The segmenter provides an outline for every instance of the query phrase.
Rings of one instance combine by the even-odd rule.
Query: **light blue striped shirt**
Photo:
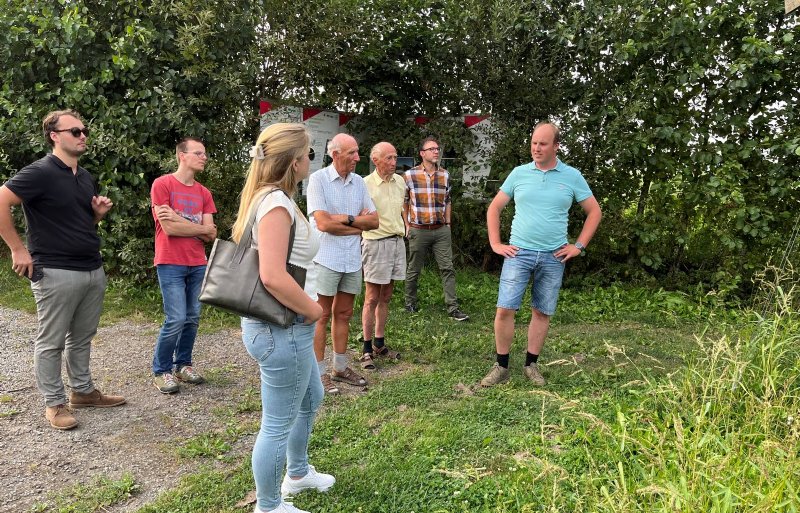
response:
[[[314,261],[334,271],[350,273],[361,270],[361,237],[357,235],[334,235],[318,230],[313,214],[317,210],[333,214],[344,214],[356,216],[365,208],[372,212],[376,210],[362,177],[352,172],[344,179],[339,175],[332,164],[327,167],[319,170],[310,175],[307,190],[307,211],[312,226],[319,236],[320,247]]]

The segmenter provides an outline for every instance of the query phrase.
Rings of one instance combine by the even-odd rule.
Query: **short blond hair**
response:
[[[561,133],[560,128],[554,123],[547,121],[536,124],[531,134],[531,138],[534,132],[539,128],[545,126],[551,126],[553,130],[554,134],[554,144],[560,144]]]

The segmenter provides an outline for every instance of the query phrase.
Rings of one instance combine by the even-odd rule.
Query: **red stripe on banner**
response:
[[[423,125],[429,122],[429,118],[427,117],[422,116],[418,116],[414,118],[414,120],[415,124],[419,125]]]
[[[264,100],[260,101],[260,109],[259,114],[262,115],[272,110],[272,106],[271,102],[263,101]]]
[[[340,113],[339,116],[339,126],[343,126],[353,118],[353,116],[351,115]]]
[[[304,122],[305,121],[318,114],[322,112],[322,109],[308,108],[303,108],[303,114],[302,118]]]
[[[488,118],[490,116],[486,115],[480,116],[472,115],[468,115],[470,116],[465,116],[464,119],[465,124],[468,128]]]

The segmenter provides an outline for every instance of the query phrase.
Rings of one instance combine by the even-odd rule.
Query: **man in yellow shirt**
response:
[[[394,281],[405,279],[406,269],[406,252],[404,240],[405,228],[402,218],[402,212],[405,193],[405,184],[403,178],[395,173],[397,158],[397,150],[389,142],[380,142],[373,147],[370,156],[376,167],[375,171],[365,178],[367,190],[377,210],[379,218],[379,228],[362,232],[362,264],[366,288],[362,313],[363,341],[364,353],[360,360],[363,369],[375,370],[374,357],[400,358],[398,353],[389,349],[384,343],[384,331],[388,315],[388,306],[392,295]]]

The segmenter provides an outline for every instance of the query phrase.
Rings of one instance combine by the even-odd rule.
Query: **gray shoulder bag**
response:
[[[252,231],[257,210],[254,206],[239,244],[226,240],[216,239],[209,257],[199,299],[203,303],[246,317],[262,320],[285,328],[293,324],[296,318],[296,313],[283,305],[268,292],[260,279],[258,251],[251,247]],[[288,247],[286,269],[302,289],[305,284],[307,270],[289,263],[296,231],[295,221],[291,226]],[[267,194],[280,190],[275,189]]]

